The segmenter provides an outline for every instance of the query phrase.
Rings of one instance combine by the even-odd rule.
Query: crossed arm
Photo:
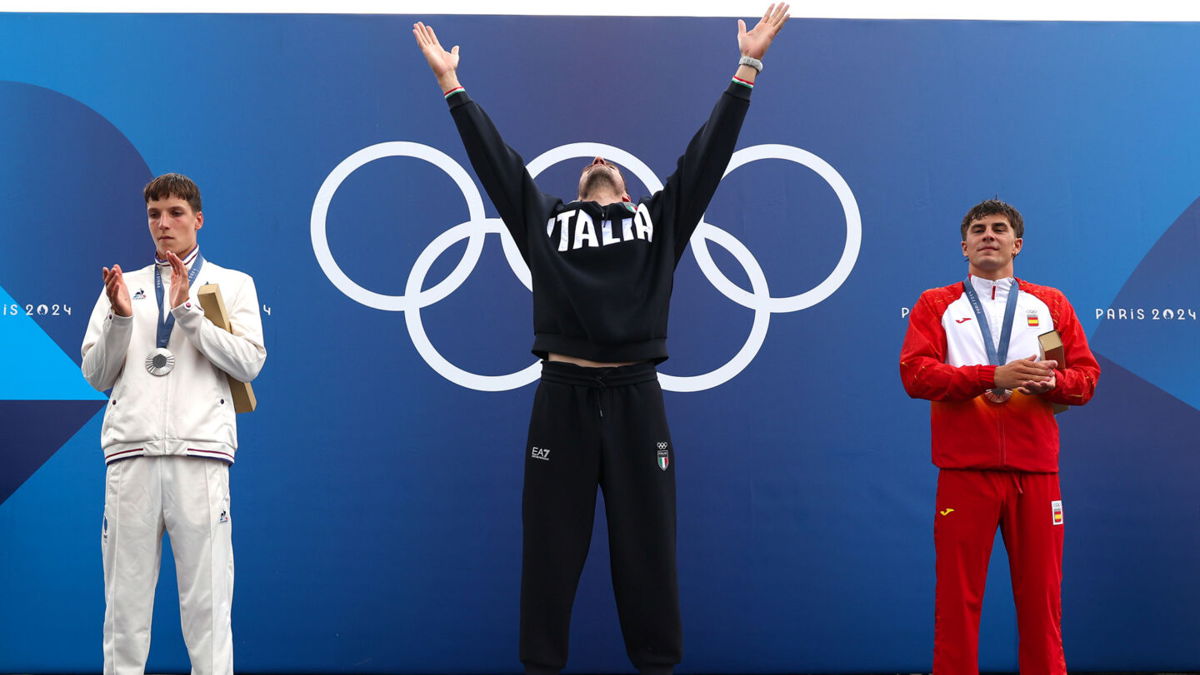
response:
[[[1059,365],[1053,361],[1038,361],[1036,355],[1016,360],[1002,366],[981,365],[955,366],[946,363],[946,340],[937,317],[939,312],[934,309],[926,296],[922,296],[913,308],[901,353],[900,364],[901,378],[907,392],[911,397],[942,401],[971,399],[992,388],[1016,389],[1026,394],[1043,394],[1057,388],[1055,369]]]

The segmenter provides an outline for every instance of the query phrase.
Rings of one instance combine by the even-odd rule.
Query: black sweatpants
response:
[[[613,368],[587,368],[559,362],[545,362],[533,407],[526,458],[523,504],[523,564],[521,594],[520,657],[530,675],[557,673],[567,664],[570,613],[592,534],[597,486],[604,490],[614,590],[628,657],[642,674],[669,674],[681,659],[682,643],[676,568],[674,456],[655,368],[649,363]]]

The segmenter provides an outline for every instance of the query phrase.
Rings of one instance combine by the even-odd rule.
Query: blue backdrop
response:
[[[177,170],[195,178],[205,194],[204,255],[256,277],[270,359],[256,385],[260,410],[239,418],[241,447],[232,480],[238,578],[234,619],[238,670],[288,672],[516,672],[522,453],[531,394],[529,294],[506,260],[487,197],[471,206],[478,189],[445,106],[408,30],[417,17],[432,22],[446,43],[463,45],[462,81],[526,160],[575,142],[610,144],[644,162],[643,183],[663,179],[735,68],[734,20],[521,17],[2,15],[0,19],[0,596],[0,672],[75,672],[100,670],[102,457],[98,443],[103,401],[78,375],[79,346],[104,265],[144,266],[151,254],[140,189],[152,175]],[[905,397],[896,370],[906,311],[922,290],[963,277],[957,223],[970,204],[997,195],[1021,208],[1028,226],[1017,275],[1067,292],[1105,370],[1094,402],[1060,417],[1066,523],[1064,633],[1071,670],[1200,670],[1200,515],[1196,504],[1200,282],[1194,263],[1200,238],[1200,24],[1135,24],[794,20],[771,49],[738,148],[777,144],[729,175],[705,217],[716,274],[687,254],[679,268],[672,314],[669,407],[678,454],[680,574],[687,672],[929,671],[932,651],[934,469],[929,462],[928,404]],[[607,574],[607,546],[598,527],[575,609],[571,668],[586,671],[627,671]],[[983,614],[983,670],[1016,670],[1016,634],[1004,554],[997,546]],[[150,670],[186,670],[169,555],[158,597]],[[544,190],[570,195],[582,161],[567,151],[538,178]],[[722,276],[744,290],[718,289]]]

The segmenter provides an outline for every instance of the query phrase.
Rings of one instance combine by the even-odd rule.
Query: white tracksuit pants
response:
[[[103,642],[105,675],[143,675],[149,649],[154,593],[160,567],[163,531],[169,533],[176,566],[182,628],[194,675],[233,675],[231,612],[234,570],[232,554],[228,464],[218,460],[175,456],[143,456],[117,461],[107,466],[102,551],[106,605]]]

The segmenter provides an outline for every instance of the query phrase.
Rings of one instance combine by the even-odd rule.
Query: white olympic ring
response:
[[[814,171],[832,187],[842,206],[846,222],[847,234],[843,252],[835,268],[826,279],[813,289],[791,297],[775,298],[768,295],[761,297],[757,292],[748,293],[731,282],[713,262],[706,245],[707,230],[717,228],[702,219],[690,242],[699,266],[716,288],[729,299],[750,309],[765,309],[774,313],[794,312],[815,305],[832,295],[847,279],[855,264],[860,250],[862,233],[860,212],[850,187],[838,172],[824,160],[810,152],[795,147],[775,144],[765,144],[742,149],[734,153],[723,177],[746,164],[763,159],[784,159],[800,164]],[[739,258],[739,262],[748,268],[748,261]]]
[[[478,263],[486,234],[499,234],[507,263],[524,286],[532,291],[531,274],[510,234],[499,219],[484,217],[482,198],[473,180],[460,165],[441,151],[414,142],[386,142],[360,149],[337,165],[322,184],[314,201],[311,220],[312,245],[319,265],[334,286],[360,304],[387,311],[404,311],[408,330],[419,355],[441,376],[461,386],[481,391],[503,391],[518,388],[537,380],[540,370],[538,362],[512,374],[493,376],[474,374],[452,364],[434,348],[421,322],[420,309],[442,300],[459,287]],[[355,170],[379,158],[404,156],[424,159],[446,172],[455,181],[467,203],[469,220],[440,234],[422,251],[407,278],[404,295],[384,295],[367,290],[350,279],[337,264],[329,248],[326,227],[329,206],[338,188]],[[795,312],[825,300],[845,282],[856,263],[861,244],[861,216],[852,191],[840,174],[819,156],[793,146],[770,144],[747,147],[734,153],[724,176],[744,165],[762,159],[784,159],[810,168],[829,184],[840,201],[846,219],[847,237],[841,258],[832,273],[813,289],[790,297],[771,297],[766,278],[755,257],[736,237],[702,219],[690,240],[699,268],[719,292],[735,302],[755,312],[748,340],[728,362],[710,372],[692,376],[674,376],[659,372],[660,385],[667,391],[693,392],[713,388],[734,378],[754,359],[766,338],[771,313]],[[604,156],[629,170],[652,193],[662,189],[662,182],[641,160],[620,148],[592,141],[562,145],[538,156],[526,166],[532,178],[558,162],[574,158]],[[744,267],[752,289],[749,293],[730,281],[713,262],[706,245],[709,239],[725,248]],[[462,259],[445,279],[426,291],[420,290],[432,265],[450,246],[465,238],[469,241]]]
[[[329,206],[337,189],[352,172],[373,161],[387,157],[412,157],[428,161],[444,171],[454,180],[465,198],[471,223],[484,219],[484,209],[481,196],[469,174],[448,155],[428,146],[410,142],[386,142],[360,149],[337,165],[321,185],[314,201],[311,219],[311,238],[316,259],[329,280],[347,296],[363,305],[387,311],[404,311],[411,308],[427,306],[443,299],[459,287],[474,268],[482,252],[484,231],[478,230],[472,233],[462,260],[443,282],[412,299],[406,296],[392,296],[376,293],[363,288],[348,277],[337,264],[328,245],[326,223]]]

